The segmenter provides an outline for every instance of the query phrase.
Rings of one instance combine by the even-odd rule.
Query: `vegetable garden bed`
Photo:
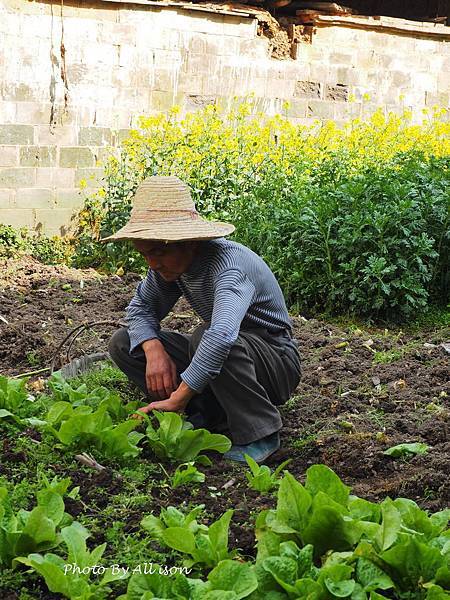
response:
[[[292,317],[303,360],[303,377],[295,395],[283,409],[282,449],[268,461],[272,470],[289,457],[291,461],[285,468],[303,484],[308,467],[327,464],[358,497],[378,503],[387,497],[408,497],[430,513],[445,509],[449,504],[450,443],[447,432],[449,411],[448,356],[442,343],[449,339],[448,327],[413,332],[369,328],[352,324],[340,325]],[[81,533],[62,516],[59,498],[63,498],[66,513],[89,530],[88,549],[106,543],[102,564],[135,568],[146,563],[180,567],[187,556],[180,554],[160,536],[151,534],[141,523],[142,519],[173,506],[185,513],[204,503],[205,509],[194,518],[200,525],[209,526],[232,508],[234,512],[230,521],[228,550],[239,550],[239,557],[250,562],[256,557],[255,520],[263,511],[277,508],[277,483],[271,491],[260,492],[248,486],[247,469],[226,462],[211,452],[212,466],[196,465],[206,481],[171,488],[176,465],[156,457],[145,443],[139,456],[110,456],[104,447],[75,448],[71,443],[58,448],[59,440],[32,422],[19,424],[9,417],[0,421],[1,440],[0,485],[7,488],[12,510],[30,509],[52,498],[54,520],[59,516],[56,531],[71,527],[69,534],[83,546]],[[87,320],[119,321],[139,278],[131,274],[124,277],[100,277],[96,272],[45,266],[27,259],[2,264],[0,284],[0,373],[10,377],[47,368],[56,349],[69,330]],[[4,563],[0,583],[0,597],[11,600],[63,598],[62,594],[49,592],[42,578],[22,567],[14,570]],[[85,382],[87,395],[102,385],[126,401],[140,398],[115,369],[105,368],[71,384],[75,388]],[[41,418],[61,398],[49,396],[44,371],[28,380],[28,391],[36,401],[27,403],[23,417]],[[72,353],[104,351],[111,328],[103,328],[80,337]],[[179,303],[164,325],[187,332],[199,323],[187,306]],[[332,575],[328,587],[342,594],[324,597],[367,598],[371,592],[355,597],[345,591],[346,574]],[[428,446],[425,453],[416,454],[400,448],[397,457],[385,454],[386,450],[400,444],[421,442]],[[323,472],[331,496],[347,506],[346,489]],[[97,472],[74,458],[83,450],[90,452],[105,469]],[[294,507],[299,490],[285,475],[284,492]],[[109,598],[116,598],[127,590],[127,580],[110,583]],[[284,597],[309,597],[287,592],[288,578],[281,583],[270,585]],[[385,502],[383,510],[395,520],[405,507]],[[226,574],[230,579],[247,581],[247,591],[253,580],[246,572]],[[250,594],[230,596],[219,586],[216,594],[204,598],[247,598]],[[293,546],[283,546],[285,557],[301,561]],[[401,597],[388,588],[375,599]],[[199,561],[198,565],[204,579],[212,566]],[[378,533],[378,542],[387,553],[391,544]],[[427,591],[417,586],[416,594],[402,597],[425,598]],[[312,482],[317,472],[310,473],[309,493],[314,496]],[[45,544],[37,549],[43,556],[46,551],[58,553],[58,549],[47,550]],[[259,532],[270,526],[259,516]],[[273,578],[274,565],[269,562],[264,568]],[[104,591],[98,588],[92,597],[103,598]],[[221,586],[218,574],[211,585]],[[102,577],[91,576],[91,582],[98,583]],[[60,482],[68,477],[67,490]],[[436,591],[435,600],[446,597]],[[92,400],[95,410],[101,399]],[[175,591],[159,597],[171,598]],[[420,526],[409,522],[410,530]],[[271,544],[267,537],[260,545]],[[320,549],[321,557],[329,547]]]

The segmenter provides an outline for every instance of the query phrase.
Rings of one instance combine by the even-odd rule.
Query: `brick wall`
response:
[[[81,180],[87,185],[87,193],[100,185],[103,160],[135,124],[138,116],[166,110],[176,103],[186,112],[218,100],[224,105],[234,97],[254,93],[259,111],[278,112],[286,100],[290,101],[289,117],[299,123],[331,118],[340,122],[372,112],[378,105],[392,111],[411,106],[418,116],[423,105],[449,105],[450,67],[449,28],[420,23],[396,35],[389,28],[394,22],[401,28],[402,21],[389,19],[369,29],[328,22],[318,23],[311,40],[295,45],[295,59],[277,60],[270,58],[270,40],[258,36],[255,16],[210,13],[172,7],[112,2],[64,2],[62,17],[60,1],[0,0],[0,223],[39,228],[49,234],[64,233],[73,214],[82,203]],[[364,94],[370,94],[370,101],[363,101]]]

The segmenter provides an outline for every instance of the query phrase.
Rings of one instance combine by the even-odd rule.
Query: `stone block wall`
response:
[[[398,112],[407,107],[419,114],[424,105],[448,105],[450,85],[450,30],[442,25],[406,25],[401,32],[402,21],[387,18],[363,28],[357,23],[318,22],[311,39],[293,45],[295,59],[277,60],[270,58],[270,40],[258,36],[257,19],[253,14],[230,12],[210,12],[179,7],[114,1],[64,2],[45,0],[0,0],[0,223],[38,228],[50,235],[64,233],[86,194],[101,185],[102,163],[137,122],[138,116],[167,110],[176,103],[186,112],[217,101],[226,106],[236,96],[255,95],[257,109],[270,113],[280,112],[285,101],[289,101],[288,117],[299,123],[330,119],[342,122],[353,117],[367,115],[379,106]]]

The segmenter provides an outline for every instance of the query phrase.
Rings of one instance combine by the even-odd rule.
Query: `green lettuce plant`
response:
[[[0,418],[11,418],[20,423],[21,421],[20,414],[21,408],[25,403],[27,401],[28,395],[25,385],[26,385],[26,379],[14,379],[3,376],[0,375]]]
[[[94,446],[105,456],[111,458],[120,458],[135,457],[142,451],[137,445],[144,435],[133,430],[140,424],[137,420],[131,419],[118,424],[114,425],[106,406],[104,405],[94,411],[91,407],[81,406],[74,409],[65,407],[65,418],[57,429],[52,425],[47,425],[45,429],[52,434],[65,446],[69,446],[80,452]]]
[[[429,515],[411,500],[386,498],[380,505],[350,495],[350,491],[330,469],[323,465],[314,465],[307,470],[304,487],[287,472],[280,485],[276,509],[262,512],[257,519],[258,556],[256,563],[260,590],[269,589],[280,592],[284,590],[290,598],[323,598],[348,597],[354,600],[378,600],[385,597],[381,592],[391,590],[388,597],[417,599],[442,598],[440,589],[450,589],[450,532],[447,528],[450,509]]]
[[[213,434],[204,429],[193,429],[193,425],[182,418],[179,414],[170,412],[159,412],[155,411],[151,413],[157,418],[158,427],[154,427],[150,419],[146,417],[148,423],[146,431],[146,438],[150,447],[157,457],[161,459],[166,459],[172,462],[179,462],[183,463],[201,460],[201,452],[211,450],[222,453],[226,452],[231,446],[231,442],[226,436],[219,434]]]
[[[108,568],[101,566],[100,562],[107,544],[99,545],[91,551],[87,549],[86,540],[90,535],[81,524],[75,522],[61,530],[62,541],[67,550],[66,558],[50,553],[43,555],[36,553],[32,553],[25,557],[16,558],[17,562],[32,568],[43,577],[49,590],[54,593],[58,593],[71,600],[102,600],[110,594],[111,590],[108,584],[113,581],[126,578],[129,574],[120,569]],[[98,581],[92,582],[93,576],[98,579],[98,575],[103,575]]]
[[[70,523],[71,518],[65,511],[63,496],[73,497],[77,493],[78,487],[68,493],[70,482],[68,478],[61,480],[56,478],[50,483],[44,477],[43,481],[44,487],[36,493],[37,504],[30,512],[22,509],[15,512],[6,487],[0,487],[0,565],[10,566],[13,560],[19,556],[33,552],[51,549],[59,545],[61,541],[60,531],[62,526]]]
[[[196,483],[203,483],[205,480],[205,474],[199,471],[195,466],[194,462],[189,462],[178,465],[173,475],[170,479],[170,484],[173,489],[185,485]]]
[[[267,493],[279,486],[280,482],[279,475],[281,472],[291,460],[291,458],[283,462],[272,472],[267,465],[258,465],[249,455],[245,454],[245,459],[250,469],[250,472],[246,471],[246,477],[251,488],[262,493]]]
[[[414,455],[426,453],[430,446],[424,443],[416,442],[414,443],[405,443],[399,444],[388,449],[383,452],[383,454],[390,456],[394,458],[403,457],[410,457]]]
[[[88,406],[95,409],[105,406],[108,412],[115,423],[127,419],[131,413],[137,409],[140,404],[137,400],[125,404],[119,396],[106,387],[101,386],[89,391],[85,383],[75,387],[73,383],[64,379],[60,371],[57,371],[49,380],[49,386],[52,391],[54,400],[50,409],[52,414],[64,414],[61,408],[69,405],[73,407]]]
[[[151,572],[145,574],[137,573],[132,575],[128,583],[127,593],[117,600],[148,600],[155,598],[170,600],[176,599],[181,600],[240,600],[249,597],[256,590],[258,583],[253,567],[249,564],[230,560],[222,560],[209,574],[206,581],[189,578],[180,574],[176,574],[169,576],[160,573],[166,572],[157,565],[151,565],[149,569]]]
[[[142,527],[150,534],[151,538],[156,539],[160,543],[172,549],[190,556],[184,563],[188,567],[199,564],[209,567],[214,567],[222,560],[233,558],[236,554],[236,550],[229,552],[228,547],[228,532],[233,510],[226,511],[219,519],[209,526],[198,523],[196,519],[204,507],[200,505],[194,509],[186,516],[175,508],[171,507],[162,510],[159,518],[151,515],[141,521]]]

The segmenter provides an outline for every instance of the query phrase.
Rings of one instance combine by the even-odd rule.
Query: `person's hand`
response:
[[[169,398],[165,400],[152,402],[146,406],[139,409],[138,412],[146,413],[146,414],[154,410],[158,410],[168,412],[172,412],[183,413],[190,399],[197,393],[183,382],[181,382],[180,386],[171,394]]]
[[[146,382],[148,393],[161,400],[168,399],[178,386],[176,365],[164,348],[161,342],[157,338],[143,343],[142,346],[146,356]]]

